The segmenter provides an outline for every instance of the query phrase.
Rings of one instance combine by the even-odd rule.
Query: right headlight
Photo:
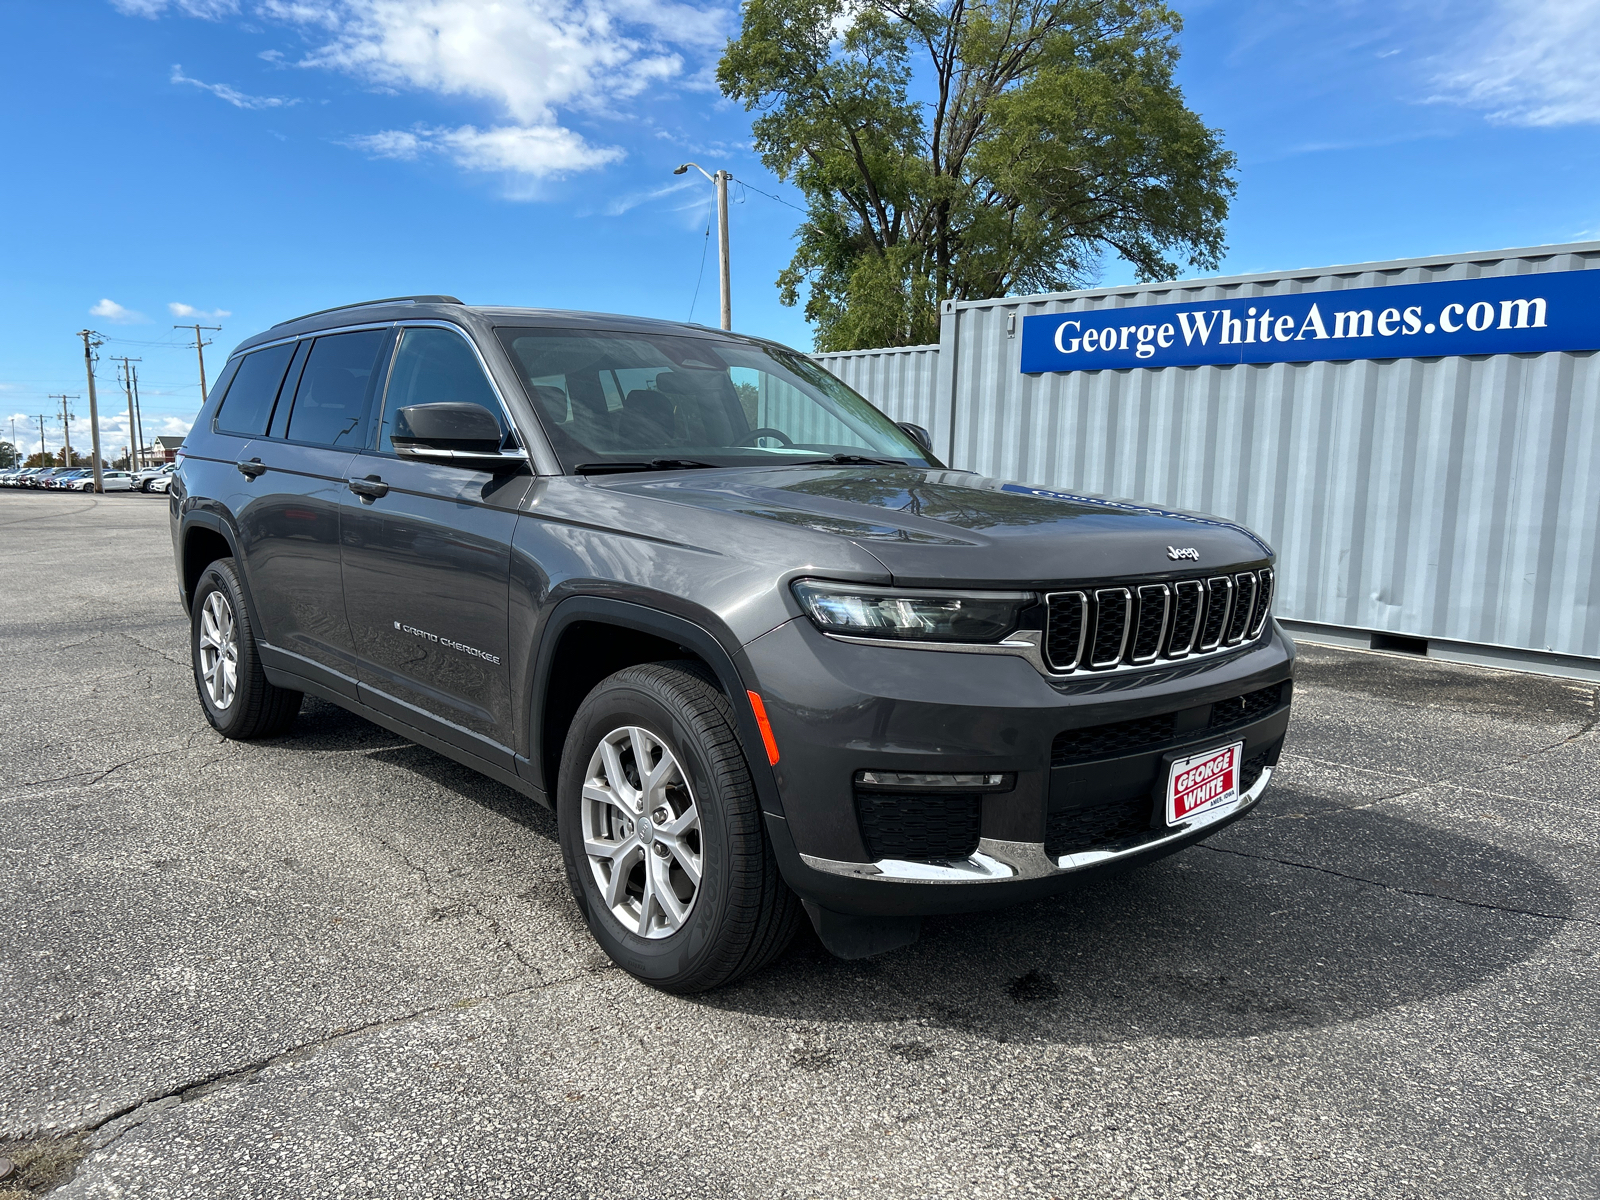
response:
[[[1038,600],[1033,592],[931,591],[841,584],[804,579],[793,582],[793,591],[808,616],[823,632],[858,637],[969,643],[998,642],[1018,627],[1021,612]]]

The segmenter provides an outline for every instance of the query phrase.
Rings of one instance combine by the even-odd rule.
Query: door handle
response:
[[[254,479],[265,473],[267,468],[258,457],[250,460],[237,462],[236,466],[239,471],[250,479]]]
[[[379,476],[372,475],[362,479],[347,479],[347,485],[351,491],[368,500],[377,498],[386,495],[389,489],[389,485],[383,482]]]

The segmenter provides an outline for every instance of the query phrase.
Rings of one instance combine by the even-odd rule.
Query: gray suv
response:
[[[571,891],[606,954],[642,981],[677,992],[712,988],[759,968],[781,952],[805,913],[831,952],[857,958],[910,943],[923,916],[1017,904],[1185,847],[1249,811],[1266,787],[1288,726],[1294,648],[1272,620],[1273,552],[1251,532],[1224,520],[991,479],[942,466],[922,429],[895,423],[803,355],[767,341],[662,321],[557,311],[467,306],[448,296],[367,302],[298,318],[245,341],[230,357],[185,443],[170,493],[171,527],[199,697],[210,724],[230,738],[276,737],[290,729],[306,692],[331,701],[554,808]]]

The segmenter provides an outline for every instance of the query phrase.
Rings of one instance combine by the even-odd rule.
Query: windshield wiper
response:
[[[659,458],[646,461],[620,461],[587,463],[579,464],[572,469],[579,474],[595,474],[666,470],[714,469],[716,464],[687,459]]]
[[[798,465],[836,464],[841,465],[887,465],[903,467],[908,465],[904,460],[845,453],[837,453],[825,458],[807,461]]]

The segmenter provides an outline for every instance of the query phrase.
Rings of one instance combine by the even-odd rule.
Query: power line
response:
[[[805,209],[799,207],[786,200],[748,184],[744,179],[734,177],[736,182],[743,188],[761,195],[767,198],[810,216],[809,212]]]
[[[694,310],[703,277],[703,272],[709,245],[709,238],[711,226],[711,211],[708,206],[708,218],[702,252],[702,257],[687,321],[692,322]]]

